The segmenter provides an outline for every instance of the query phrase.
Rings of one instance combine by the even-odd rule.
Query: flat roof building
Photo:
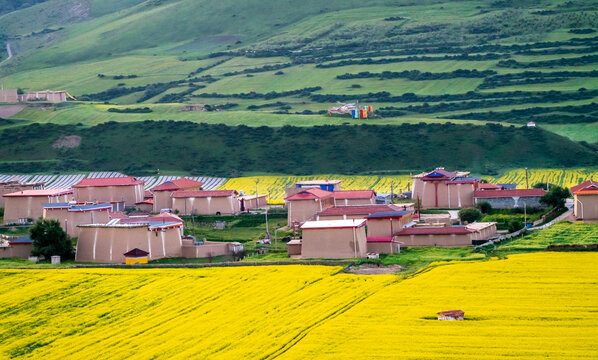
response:
[[[90,204],[56,203],[47,203],[43,205],[43,219],[51,219],[59,221],[63,229],[70,237],[78,237],[80,228],[77,226],[84,224],[106,224],[111,220],[110,213],[112,210],[112,206],[110,203]]]
[[[478,190],[474,191],[474,198],[475,204],[482,202],[488,202],[494,208],[501,209],[523,207],[525,206],[529,208],[542,208],[546,206],[539,201],[541,197],[546,194],[546,191],[542,189],[516,189],[514,190]]]
[[[338,220],[359,219],[363,219],[372,214],[380,212],[391,211],[414,211],[414,204],[410,203],[406,203],[404,204],[386,204],[364,205],[337,206],[328,208],[316,214],[316,220]]]
[[[194,191],[177,191],[172,194],[172,207],[173,211],[177,211],[181,214],[186,215],[194,214],[199,215],[231,215],[238,214],[240,210],[240,202],[238,198],[238,192],[234,190],[212,190],[210,191],[196,190]]]
[[[162,209],[169,209],[173,207],[172,194],[177,191],[188,191],[201,190],[203,183],[193,180],[185,178],[181,178],[183,179],[169,180],[151,189],[153,196],[153,211],[158,213]]]
[[[125,263],[125,253],[136,248],[147,251],[149,260],[171,257],[182,257],[182,241],[180,229],[183,225],[183,222],[165,221],[153,221],[145,219],[140,219],[135,222],[121,223],[121,219],[115,219],[107,224],[91,224],[77,225],[80,228],[76,251],[76,261],[81,262],[111,263],[118,264]]]
[[[362,205],[371,205],[376,204],[376,194],[374,190],[348,190],[344,191],[333,191],[334,205],[337,206]]]
[[[412,176],[413,181],[412,198],[415,202],[419,201],[422,208],[457,208],[470,207],[474,205],[473,193],[477,188],[480,178],[476,177],[469,177],[470,172],[456,171],[448,171],[443,168],[436,168],[435,170]]]
[[[301,250],[301,258],[361,258],[366,256],[367,252],[367,245],[365,228],[366,220],[341,220],[319,221],[308,221],[301,226],[302,233]]]
[[[29,219],[34,220],[43,216],[43,208],[45,203],[62,203],[71,201],[73,197],[73,190],[67,189],[45,189],[41,190],[26,190],[2,195],[5,200],[4,224],[17,223],[26,223]]]
[[[144,181],[133,177],[116,177],[114,178],[87,178],[82,180],[73,187],[75,200],[78,202],[123,202],[126,207],[134,207],[136,203],[140,202],[144,200]]]
[[[312,188],[303,190],[289,197],[285,198],[288,210],[288,224],[290,225],[296,222],[301,224],[314,218],[317,213],[334,206],[334,202],[333,193],[328,191],[317,188]]]
[[[415,226],[407,227],[396,233],[395,238],[401,245],[402,247],[407,246],[438,246],[445,247],[468,246],[484,242],[497,234],[496,227],[496,223],[492,222],[486,223],[474,223],[464,226]]]

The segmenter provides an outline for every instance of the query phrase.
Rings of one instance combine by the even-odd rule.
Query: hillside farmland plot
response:
[[[360,358],[451,359],[512,358],[531,359],[550,357],[568,359],[595,358],[598,354],[594,341],[598,333],[598,288],[595,282],[598,256],[593,253],[539,253],[512,256],[507,260],[436,264],[406,281],[392,275],[369,276],[336,274],[341,268],[314,266],[248,267],[198,269],[130,269],[0,270],[0,358],[95,359],[124,358],[246,358],[250,359],[289,358]],[[466,311],[466,322],[441,322],[434,319],[435,312],[457,308]]]

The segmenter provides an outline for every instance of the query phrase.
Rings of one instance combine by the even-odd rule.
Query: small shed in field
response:
[[[133,249],[123,254],[125,257],[125,263],[128,264],[147,264],[148,262],[148,257],[149,253],[143,250],[136,248]]]
[[[438,318],[438,320],[464,320],[464,311],[460,310],[451,310],[447,311],[437,312]]]

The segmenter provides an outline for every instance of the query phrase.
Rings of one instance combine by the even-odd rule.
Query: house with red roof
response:
[[[43,216],[44,203],[61,203],[73,201],[73,190],[67,189],[42,189],[38,190],[25,190],[2,195],[5,201],[4,220],[4,224],[17,223],[27,223],[29,219],[34,220]]]
[[[591,180],[589,180],[575,186],[570,189],[574,197],[574,215],[577,220],[589,221],[592,222],[598,221],[598,182]]]
[[[413,211],[409,210],[401,211],[390,211],[374,213],[366,217],[367,221],[367,242],[368,252],[387,254],[396,253],[400,252],[400,246],[393,236],[404,228],[414,224],[412,221],[413,217]]]
[[[172,194],[177,191],[190,191],[201,190],[203,183],[193,180],[185,178],[180,178],[182,179],[170,180],[165,182],[151,189],[153,196],[153,211],[158,213],[162,209],[168,209],[172,208]]]
[[[333,191],[334,205],[337,206],[362,205],[367,205],[376,204],[376,194],[374,190],[347,190],[343,191]]]
[[[419,202],[421,207],[425,209],[430,208],[455,208],[470,207],[474,205],[473,193],[478,187],[480,177],[470,177],[470,172],[456,171],[448,171],[443,168],[437,168],[430,172],[426,172],[412,176],[413,183],[412,194],[412,198],[416,203]]]
[[[399,242],[402,247],[407,246],[411,246],[415,247],[420,246],[429,246],[452,247],[478,245],[497,235],[496,223],[492,222],[478,222],[467,225],[451,226],[414,226],[403,228],[395,234],[394,239]]]
[[[101,202],[124,203],[124,207],[134,207],[136,203],[144,201],[144,181],[133,177],[116,177],[114,178],[87,178],[82,180],[73,187],[75,200],[82,203],[89,202],[96,203]]]
[[[414,203],[403,203],[401,204],[386,204],[364,205],[337,206],[328,208],[322,211],[317,213],[315,219],[318,220],[338,220],[359,219],[363,219],[372,214],[380,212],[397,211],[404,211],[408,210],[412,212],[414,211]]]
[[[285,198],[287,198],[302,191],[310,189],[319,189],[331,192],[341,190],[341,180],[332,180],[326,179],[324,180],[311,180],[299,181],[295,183],[291,186],[285,189]]]
[[[473,193],[475,204],[482,202],[488,202],[494,208],[501,209],[522,207],[526,206],[528,208],[545,208],[544,204],[540,203],[540,198],[546,194],[545,189],[515,189],[511,190],[507,189],[501,190],[477,190]]]
[[[194,190],[190,191],[176,191],[171,195],[172,201],[172,210],[183,215],[232,215],[240,213],[240,206],[239,195],[236,190],[213,190],[209,191],[199,190]]]
[[[296,222],[301,224],[315,217],[317,213],[334,206],[334,201],[333,192],[328,191],[317,188],[308,188],[285,198],[285,203],[287,204],[288,214],[288,224],[290,225]]]

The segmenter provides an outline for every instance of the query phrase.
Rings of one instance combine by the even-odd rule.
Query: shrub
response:
[[[492,207],[490,203],[485,201],[484,201],[477,203],[476,208],[478,209],[484,214],[488,214],[492,211]]]
[[[517,219],[514,219],[514,218],[507,221],[507,228],[510,233],[517,231],[523,228],[524,226],[523,222]]]
[[[482,215],[481,211],[476,208],[465,208],[460,210],[458,214],[461,221],[462,222],[466,222],[470,223],[474,222],[478,220],[482,217]]]

